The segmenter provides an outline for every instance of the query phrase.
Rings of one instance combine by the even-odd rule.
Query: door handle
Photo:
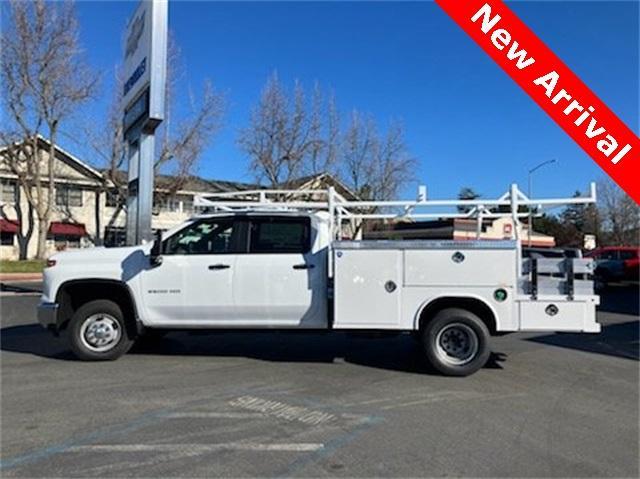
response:
[[[293,269],[299,270],[306,269],[313,269],[315,266],[316,265],[303,263],[304,264],[297,264],[293,266]]]
[[[226,264],[215,264],[213,265],[209,265],[208,268],[210,270],[219,270],[226,269],[230,268],[230,265]]]

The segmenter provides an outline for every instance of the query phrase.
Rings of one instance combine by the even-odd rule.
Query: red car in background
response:
[[[584,255],[594,259],[596,263],[596,267],[595,274],[596,278],[605,283],[624,280],[633,281],[638,281],[640,276],[640,247],[630,246],[614,246],[598,248]]]

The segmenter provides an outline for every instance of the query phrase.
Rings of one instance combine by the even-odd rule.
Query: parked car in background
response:
[[[597,280],[604,285],[611,282],[620,281],[638,281],[640,274],[640,247],[634,246],[615,246],[598,248],[588,253],[586,256],[594,259],[596,263],[595,275]]]

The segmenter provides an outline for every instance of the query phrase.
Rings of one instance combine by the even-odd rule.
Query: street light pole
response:
[[[532,175],[535,171],[548,164],[556,163],[557,159],[551,159],[540,163],[528,171],[528,196],[530,200],[532,196]],[[532,207],[533,206],[529,205],[528,218],[528,247],[532,247],[532,240],[533,218]]]

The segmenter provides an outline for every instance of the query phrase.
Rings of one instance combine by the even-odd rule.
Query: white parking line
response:
[[[175,452],[200,453],[231,450],[248,451],[289,452],[310,452],[317,451],[323,448],[325,444],[319,443],[280,443],[273,444],[238,442],[228,442],[230,443],[207,444],[134,444],[92,445],[76,446],[69,448],[66,452]]]
[[[386,402],[405,400],[413,398],[419,399],[429,398],[446,394],[450,393],[447,391],[440,391],[434,392],[422,391],[411,394],[405,394],[397,396],[377,398],[369,400],[358,402],[348,403],[343,406],[347,407],[358,406],[362,406]]]
[[[440,395],[434,395],[421,400],[414,401],[397,404],[387,406],[380,408],[383,410],[389,410],[426,404],[431,403],[447,401],[477,401],[498,400],[524,396],[524,393],[491,394],[486,394],[474,392],[464,392],[460,391],[458,392]]]

